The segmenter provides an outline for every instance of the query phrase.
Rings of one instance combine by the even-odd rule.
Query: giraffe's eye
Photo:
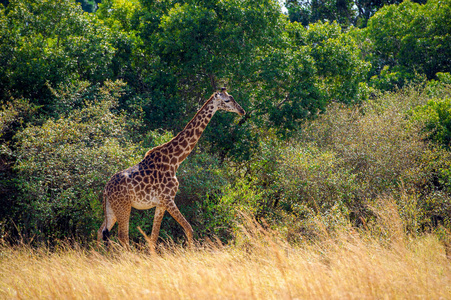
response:
[[[225,99],[224,102],[228,103],[229,101],[230,103],[230,99]]]

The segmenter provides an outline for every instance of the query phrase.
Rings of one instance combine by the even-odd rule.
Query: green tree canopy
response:
[[[451,72],[451,1],[431,0],[422,5],[407,0],[400,4],[385,6],[369,20],[368,27],[365,32],[366,36],[372,43],[370,51],[373,69],[372,75],[381,75],[374,79],[379,82],[385,78],[393,78],[393,84],[401,85],[412,78],[416,73],[423,74],[429,79],[436,78],[437,72]]]
[[[234,157],[244,157],[249,155],[259,127],[272,128],[284,136],[297,129],[304,120],[315,116],[322,111],[330,100],[349,102],[357,101],[363,97],[359,82],[365,78],[366,66],[359,57],[359,53],[351,36],[342,32],[338,25],[324,24],[314,27],[309,31],[289,22],[282,13],[278,2],[270,0],[262,2],[229,0],[225,1],[141,1],[139,5],[110,0],[102,3],[98,12],[101,19],[125,32],[132,38],[134,47],[132,56],[134,70],[139,74],[137,80],[130,81],[124,78],[134,88],[138,89],[145,100],[144,107],[150,129],[163,128],[177,131],[181,129],[211,93],[225,84],[229,86],[237,100],[245,107],[249,114],[241,121],[233,122],[234,115],[220,114],[213,119],[205,134],[212,151],[224,156],[233,153]]]
[[[111,77],[111,61],[115,52],[111,45],[112,33],[105,27],[101,26],[92,15],[84,13],[79,5],[69,0],[58,1],[48,0],[17,0],[11,2],[6,9],[0,9],[0,98],[2,102],[9,96],[30,98],[35,103],[50,105],[51,94],[46,82],[53,86],[63,82],[70,82],[77,79],[89,81],[93,83],[102,82],[106,79]]]
[[[286,5],[289,17],[292,22],[299,22],[306,26],[311,23],[315,23],[318,21],[336,21],[342,26],[346,27],[351,25],[361,27],[366,27],[368,20],[380,9],[385,6],[402,3],[404,0],[287,0]],[[417,0],[413,2],[425,4],[427,0]]]

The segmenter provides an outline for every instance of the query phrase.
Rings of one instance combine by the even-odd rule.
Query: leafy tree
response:
[[[180,130],[198,109],[208,95],[226,83],[232,87],[234,95],[243,106],[248,107],[252,105],[250,95],[253,88],[248,84],[257,77],[258,69],[257,58],[265,55],[278,41],[283,29],[284,22],[277,2],[268,0],[256,5],[251,1],[230,1],[204,1],[197,3],[188,1],[177,3],[161,2],[157,3],[142,1],[142,10],[137,13],[139,28],[137,29],[143,41],[144,51],[150,63],[149,73],[145,82],[149,84],[148,91],[149,102],[146,107],[151,124],[162,125]],[[223,157],[232,152],[246,156],[249,152],[252,141],[249,125],[233,124],[231,115],[218,115],[213,119],[204,136],[213,146],[213,151],[217,152]],[[238,151],[237,145],[226,141],[248,141],[249,145],[241,144],[242,148]],[[215,147],[216,137],[220,137],[219,147]]]
[[[292,22],[299,22],[306,26],[311,23],[315,23],[318,21],[327,21],[331,22],[336,21],[342,26],[346,27],[350,25],[361,27],[366,27],[368,21],[378,10],[387,5],[398,4],[402,3],[404,0],[287,0],[286,6],[288,11],[289,17]],[[426,3],[426,0],[417,0],[416,3]]]
[[[106,24],[109,28],[113,28],[130,33],[132,33],[134,28],[136,24],[133,24],[133,15],[140,9],[140,5],[139,1],[113,0],[104,0],[99,6],[99,8],[96,12],[96,17]]]
[[[146,79],[151,68],[152,64],[151,59],[143,53],[143,42],[139,35],[138,27],[140,19],[134,16],[142,9],[138,1],[112,0],[106,0],[99,4],[99,8],[96,12],[95,17],[102,25],[110,29],[114,35],[114,39],[110,41],[115,52],[111,62],[110,68],[113,78],[122,80],[127,82],[127,88],[129,92],[120,99],[120,107],[127,110],[131,115],[135,114],[136,108],[140,109],[145,103],[148,91],[154,87],[152,81]]]
[[[350,0],[328,0],[324,1],[314,0],[288,0],[286,4],[290,20],[302,23],[305,26],[311,23],[315,23],[318,21],[338,21],[340,24],[347,25],[351,24],[355,15],[355,11],[353,9],[354,1]]]
[[[130,83],[130,87],[140,97],[147,117],[149,130],[161,128],[179,131],[194,114],[207,96],[226,83],[233,88],[233,94],[249,113],[244,119],[233,121],[234,116],[226,114],[217,114],[204,134],[209,149],[221,157],[249,158],[255,148],[258,131],[255,127],[274,128],[283,136],[287,136],[298,128],[305,119],[313,117],[323,110],[331,99],[344,102],[354,102],[365,97],[359,84],[364,76],[366,66],[358,58],[359,52],[351,37],[342,33],[338,25],[325,24],[316,26],[308,37],[305,29],[290,23],[281,13],[279,3],[270,0],[259,3],[232,0],[222,1],[140,1],[140,3],[109,0],[102,3],[97,15],[103,23],[122,32],[121,44],[115,43],[116,54],[113,60],[113,67],[118,60],[121,72],[114,73]],[[324,32],[336,32],[329,36]]]
[[[332,30],[338,31],[339,40],[327,47],[329,53],[319,54],[320,48],[313,50],[308,43],[318,43],[305,38],[298,45],[297,34],[304,35],[301,28],[294,28],[282,14],[278,2],[266,1],[256,5],[251,1],[226,1],[178,2],[141,2],[141,9],[137,10],[135,15],[140,21],[125,22],[139,25],[136,30],[142,40],[144,53],[150,63],[149,72],[143,82],[148,83],[148,102],[146,109],[150,123],[180,130],[208,95],[223,84],[232,86],[233,94],[250,113],[242,120],[234,124],[231,119],[235,116],[216,115],[205,134],[212,151],[222,156],[248,157],[255,146],[256,127],[274,127],[282,136],[287,136],[307,118],[313,117],[327,106],[327,97],[333,94],[342,101],[354,101],[360,91],[357,84],[362,78],[365,67],[356,64],[358,54],[350,37],[344,37],[336,24]],[[341,57],[334,57],[341,65],[334,62],[335,71],[327,73],[326,68],[316,69],[322,64],[326,65],[329,61],[324,56],[330,56],[332,52]],[[335,91],[324,93],[326,83],[335,82]],[[358,68],[354,73],[350,71],[353,67]],[[332,42],[326,35],[323,39]],[[338,89],[344,94],[338,96]],[[324,25],[323,30],[330,25]],[[325,45],[321,50],[326,51]]]
[[[82,9],[87,12],[92,13],[96,11],[99,3],[102,1],[100,0],[75,0],[80,3],[81,3]]]
[[[18,98],[23,97],[31,99],[33,102],[46,105],[46,109],[51,109],[52,101],[52,95],[46,85],[47,82],[52,86],[65,82],[70,82],[78,79],[90,81],[94,83],[102,82],[107,78],[111,77],[110,65],[114,52],[110,42],[113,37],[110,31],[98,23],[92,16],[83,13],[80,7],[73,2],[68,0],[61,1],[49,0],[17,0],[11,2],[6,9],[0,11],[0,86],[0,101],[5,101],[9,95]]]
[[[389,77],[396,78],[395,83],[401,85],[415,78],[415,74],[423,74],[429,79],[436,78],[437,72],[450,72],[451,39],[449,35],[451,31],[451,2],[445,1],[432,0],[423,5],[417,4],[410,1],[405,1],[398,5],[385,6],[369,20],[368,27],[364,32],[365,36],[372,42],[370,51],[373,55],[370,57],[373,67],[372,74],[376,83],[382,79]]]
[[[365,82],[370,65],[361,58],[361,54],[357,42],[350,31],[344,32],[337,22],[329,23],[318,22],[310,25],[306,32],[305,43],[311,46],[311,54],[317,69],[317,76],[320,83],[321,90],[325,93],[325,97],[330,101],[346,103],[358,103],[367,98],[367,90]]]

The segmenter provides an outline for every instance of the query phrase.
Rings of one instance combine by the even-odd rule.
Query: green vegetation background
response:
[[[451,1],[404,2],[326,1],[322,2],[286,1],[287,15],[283,13],[278,1],[217,0],[187,1],[116,0],[75,2],[67,0],[5,0],[0,7],[0,239],[11,242],[21,239],[52,243],[58,239],[72,238],[82,242],[92,242],[103,216],[100,194],[110,175],[140,161],[148,149],[168,140],[181,130],[209,96],[224,84],[248,113],[245,117],[224,113],[216,113],[195,150],[182,165],[178,173],[180,189],[175,201],[193,226],[198,239],[218,237],[225,242],[233,239],[242,213],[252,213],[259,222],[276,230],[294,242],[347,228],[385,233],[376,225],[378,202],[387,200],[398,205],[407,233],[416,234],[435,230],[445,238],[451,227]],[[153,212],[133,210],[131,220],[131,236],[134,241],[142,240],[136,226],[151,232]],[[162,223],[162,239],[184,240],[183,230],[167,215]]]

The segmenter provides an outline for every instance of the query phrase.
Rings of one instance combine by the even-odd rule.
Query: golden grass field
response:
[[[433,234],[410,237],[393,227],[388,238],[380,239],[349,229],[338,235],[302,245],[290,245],[275,233],[265,230],[255,224],[243,228],[239,239],[231,245],[223,246],[218,242],[205,242],[191,250],[175,245],[160,246],[158,255],[152,255],[140,248],[128,252],[120,249],[114,249],[107,253],[101,249],[63,246],[51,251],[47,247],[35,248],[28,246],[2,246],[0,258],[0,299],[7,299],[451,299],[451,259],[447,256],[443,243]]]

